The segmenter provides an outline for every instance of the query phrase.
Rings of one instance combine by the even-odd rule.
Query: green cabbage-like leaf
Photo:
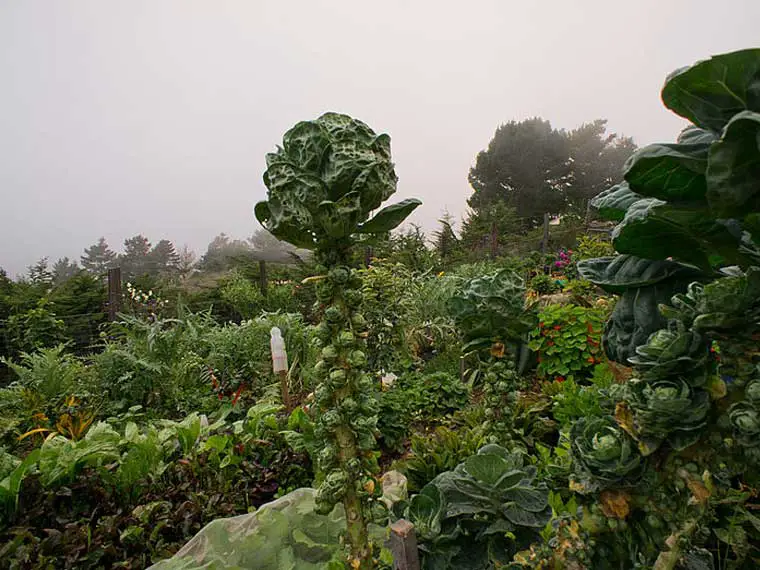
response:
[[[645,287],[671,280],[690,281],[701,277],[705,274],[698,268],[674,261],[646,259],[631,255],[621,255],[617,256],[589,259],[578,262],[577,267],[582,278],[590,281],[610,293],[622,293],[629,289]]]
[[[705,175],[708,163],[707,159],[711,141],[693,144],[652,144],[638,150],[627,161],[624,176],[632,191],[645,196],[675,202],[689,202],[704,203],[707,186]]]
[[[390,231],[394,229],[404,221],[411,213],[415,209],[422,203],[419,199],[411,198],[386,207],[382,209],[369,220],[363,224],[358,229],[359,233],[382,233]]]
[[[397,179],[391,159],[389,136],[377,135],[365,124],[348,116],[335,113],[326,113],[317,119],[298,123],[284,135],[282,147],[267,156],[267,169],[264,175],[264,182],[268,190],[267,200],[256,205],[255,214],[260,223],[275,236],[299,247],[314,249],[319,241],[339,241],[347,238],[358,231],[358,227],[366,221],[370,213],[395,192]]]
[[[711,207],[719,217],[743,217],[752,212],[757,212],[760,208],[760,112],[745,111],[733,117],[726,127],[721,139],[712,146],[706,180],[709,187],[707,195]]]
[[[620,221],[624,218],[626,210],[633,204],[644,197],[631,190],[627,182],[623,182],[603,191],[592,199],[590,203],[592,207],[596,208],[601,216],[606,219],[614,221]]]
[[[459,291],[449,299],[447,308],[463,336],[466,343],[472,343],[472,346],[490,346],[492,342],[517,343],[522,341],[530,330],[535,326],[536,318],[534,311],[526,309],[524,305],[525,284],[522,278],[512,271],[504,270],[469,280],[463,284]]]
[[[748,49],[716,56],[689,67],[677,70],[668,77],[662,91],[662,99],[666,107],[704,129],[720,132],[733,116],[745,110],[760,112],[760,49]]]
[[[575,468],[578,473],[583,492],[592,492],[611,486],[618,486],[636,481],[641,474],[644,463],[633,440],[615,421],[611,416],[599,417],[581,418],[571,428],[571,450]]]
[[[728,415],[730,424],[733,430],[735,438],[742,446],[752,448],[760,446],[760,411],[755,405],[744,402],[737,402],[729,410]]]
[[[644,379],[653,378],[661,378],[674,374],[687,374],[694,370],[703,368],[708,358],[710,342],[693,330],[685,330],[672,327],[668,329],[662,329],[657,331],[650,336],[646,344],[636,348],[636,355],[629,358],[629,362],[637,368]],[[697,375],[692,380],[701,383],[707,379],[703,375]]]
[[[686,291],[688,284],[704,277],[705,273],[696,267],[672,261],[644,259],[631,255],[618,256],[583,260],[577,264],[580,275],[608,292],[622,294],[605,326],[603,344],[607,356],[614,361],[627,364],[630,357],[634,356],[636,347],[646,343],[651,334],[666,325],[666,319],[660,314],[659,305],[670,301],[674,294]]]
[[[708,272],[714,266],[729,264],[749,265],[754,260],[740,250],[743,240],[740,229],[716,219],[705,209],[678,207],[654,198],[639,200],[629,208],[623,221],[614,230],[612,236],[614,246],[618,252],[630,254],[649,259],[664,259],[671,257],[696,266]]]
[[[545,526],[551,517],[551,508],[548,504],[548,489],[533,483],[537,472],[534,466],[524,466],[521,455],[492,444],[484,447],[453,470],[440,474],[423,489],[424,498],[413,497],[405,514],[417,527],[418,521],[426,532],[421,536],[420,549],[424,554],[423,568],[437,568],[456,559],[458,568],[481,568],[485,560],[478,554],[475,559],[459,556],[463,553],[499,552],[505,555],[527,545],[537,537],[537,531]],[[428,532],[434,525],[428,522],[437,518],[440,523],[438,533],[434,535]],[[441,506],[438,510],[438,496]]]
[[[684,379],[674,378],[670,380],[657,380],[653,382],[633,381],[629,384],[628,396],[627,400],[634,414],[636,435],[639,440],[639,448],[644,456],[651,454],[667,439],[673,448],[680,451],[693,444],[699,439],[702,429],[706,424],[708,413],[710,409],[710,396],[705,390],[692,387]]]

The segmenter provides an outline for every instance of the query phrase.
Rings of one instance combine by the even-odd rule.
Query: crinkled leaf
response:
[[[288,159],[302,170],[316,172],[321,170],[323,161],[330,144],[329,138],[324,128],[317,121],[301,121],[283,135],[283,144],[284,152]]]

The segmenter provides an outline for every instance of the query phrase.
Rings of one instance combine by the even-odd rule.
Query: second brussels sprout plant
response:
[[[268,189],[267,200],[256,204],[255,214],[260,223],[275,236],[296,246],[313,250],[317,263],[317,298],[324,315],[317,334],[323,351],[317,366],[320,382],[315,394],[319,415],[315,436],[322,446],[318,456],[318,468],[324,477],[317,494],[318,508],[327,513],[340,501],[345,506],[351,567],[359,569],[372,568],[372,552],[367,531],[371,498],[375,489],[374,474],[375,420],[372,379],[365,371],[367,361],[363,336],[365,321],[360,311],[362,303],[361,277],[349,264],[356,235],[388,232],[398,226],[422,202],[412,198],[384,208],[370,218],[370,214],[395,192],[397,179],[391,157],[389,135],[375,133],[364,123],[342,114],[327,113],[315,120],[299,122],[284,135],[282,147],[268,156],[264,182]]]

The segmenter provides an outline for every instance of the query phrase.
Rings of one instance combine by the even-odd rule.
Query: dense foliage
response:
[[[488,198],[486,186],[478,190],[485,204],[457,235],[448,216],[430,245],[417,227],[390,234],[419,203],[411,199],[376,211],[396,189],[389,139],[350,117],[332,113],[294,126],[266,164],[267,200],[256,206],[257,217],[272,233],[247,242],[217,237],[194,275],[183,274],[181,257],[165,239],[152,246],[143,235],[128,239],[120,257],[102,240],[87,250],[81,272],[68,260],[33,265],[26,279],[13,281],[0,272],[3,376],[0,391],[0,568],[142,568],[171,557],[190,539],[215,548],[164,560],[159,569],[260,564],[264,568],[388,568],[393,561],[384,543],[387,526],[402,517],[414,523],[423,568],[734,570],[756,568],[760,562],[760,360],[756,346],[760,335],[760,138],[760,49],[714,57],[671,74],[662,90],[665,106],[692,122],[675,143],[644,146],[625,163],[622,182],[606,168],[630,150],[623,142],[598,147],[600,123],[565,135],[587,143],[586,163],[597,148],[615,154],[586,172],[544,158],[565,152],[548,126],[534,120],[529,128],[545,133],[547,146],[530,161],[551,168],[524,173],[540,193],[562,187],[569,217],[542,247],[534,240],[530,256],[499,257],[511,248],[488,248],[489,259],[472,263],[483,237],[508,235],[514,220],[514,250],[522,249],[534,219],[519,219],[514,209],[532,203]],[[119,259],[131,275],[117,320],[105,323],[103,270]],[[607,237],[598,223],[576,239],[581,181],[600,193],[591,201],[601,216],[618,224]],[[247,514],[278,497],[291,497],[256,517],[256,532],[226,532],[234,518],[200,530],[214,519]],[[272,374],[270,330],[282,330],[290,367],[279,379]],[[266,288],[255,255],[273,248],[296,263],[273,270]],[[513,140],[478,158],[482,173],[497,150],[515,148]],[[522,153],[509,168],[530,169]],[[279,383],[286,382],[292,398],[283,403]],[[513,123],[501,130],[516,135],[523,128]],[[87,324],[72,317],[92,314]]]

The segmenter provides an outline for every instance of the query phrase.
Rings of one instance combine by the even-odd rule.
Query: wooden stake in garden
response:
[[[121,272],[119,267],[108,268],[107,278],[108,280],[108,315],[109,321],[115,321],[120,310],[121,296]]]

